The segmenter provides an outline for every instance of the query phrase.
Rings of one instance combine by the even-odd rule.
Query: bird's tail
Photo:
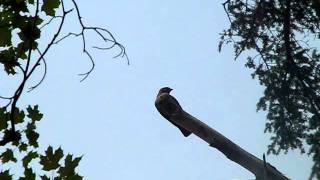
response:
[[[191,132],[183,128],[179,127],[180,130],[185,137],[188,137],[191,133]]]

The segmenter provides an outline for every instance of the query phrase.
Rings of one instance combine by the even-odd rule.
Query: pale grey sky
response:
[[[233,60],[234,54],[231,46],[224,48],[220,54],[217,50],[219,33],[229,25],[220,1],[184,1],[180,0],[174,1],[165,0],[157,1],[138,0],[134,1],[122,0],[95,0],[91,1],[78,1],[84,22],[89,25],[107,27],[126,48],[132,65],[127,66],[125,59],[111,59],[117,50],[106,52],[92,51],[96,64],[95,70],[84,82],[80,83],[77,74],[84,72],[90,67],[89,61],[85,55],[81,53],[81,39],[70,38],[54,48],[47,55],[48,72],[47,77],[43,84],[33,92],[24,94],[19,105],[38,104],[45,117],[39,126],[40,134],[40,144],[42,148],[50,144],[56,147],[61,146],[65,151],[84,156],[78,171],[89,180],[141,180],[145,179],[160,180],[166,179],[205,180],[253,179],[255,177],[238,165],[230,161],[222,154],[195,136],[184,138],[177,129],[160,116],[154,106],[154,100],[159,88],[169,86],[175,89],[172,93],[179,101],[184,109],[217,130],[248,151],[261,158],[269,143],[269,136],[263,133],[265,120],[264,112],[257,113],[255,105],[264,90],[256,80],[251,80],[250,71],[244,67],[245,56],[240,57],[238,62]],[[309,175],[312,161],[304,155],[291,152],[287,155],[275,156],[267,156],[268,161],[293,180],[305,180]],[[72,20],[68,20],[64,29],[64,33],[77,29]],[[89,35],[90,43],[95,44],[97,36]],[[12,81],[6,80],[6,85],[12,85]]]

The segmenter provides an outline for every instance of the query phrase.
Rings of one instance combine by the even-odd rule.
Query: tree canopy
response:
[[[316,0],[307,0],[303,1],[295,0],[253,0],[249,1],[245,0],[228,0],[223,4],[230,23],[230,27],[223,31],[219,48],[220,51],[223,44],[232,43],[234,47],[236,60],[244,51],[256,52],[256,54],[247,57],[246,67],[253,70],[252,77],[258,79],[261,85],[265,86],[264,94],[257,104],[257,110],[262,110],[267,111],[267,120],[265,131],[274,134],[271,138],[271,143],[268,147],[268,153],[278,154],[283,151],[285,154],[290,149],[299,149],[303,154],[308,147],[308,154],[312,155],[314,163],[310,179],[314,177],[320,178],[320,63],[320,56],[318,43],[320,38],[320,1]]]

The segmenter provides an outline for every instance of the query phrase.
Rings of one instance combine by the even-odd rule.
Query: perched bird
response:
[[[155,101],[155,105],[160,114],[170,122],[178,128],[179,128],[182,133],[186,138],[188,136],[192,133],[170,120],[172,114],[176,114],[181,113],[182,109],[178,102],[174,97],[170,95],[170,93],[172,90],[172,89],[168,87],[164,87],[159,90],[159,91]]]

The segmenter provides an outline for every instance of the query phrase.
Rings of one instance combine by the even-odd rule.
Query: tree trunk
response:
[[[287,180],[289,179],[282,174],[276,169],[268,163],[258,158],[246,151],[218,132],[196,118],[181,109],[180,113],[176,113],[171,116],[170,120],[182,127],[188,130],[208,143],[210,146],[215,148],[224,154],[229,159],[240,165],[254,174],[257,180]]]

